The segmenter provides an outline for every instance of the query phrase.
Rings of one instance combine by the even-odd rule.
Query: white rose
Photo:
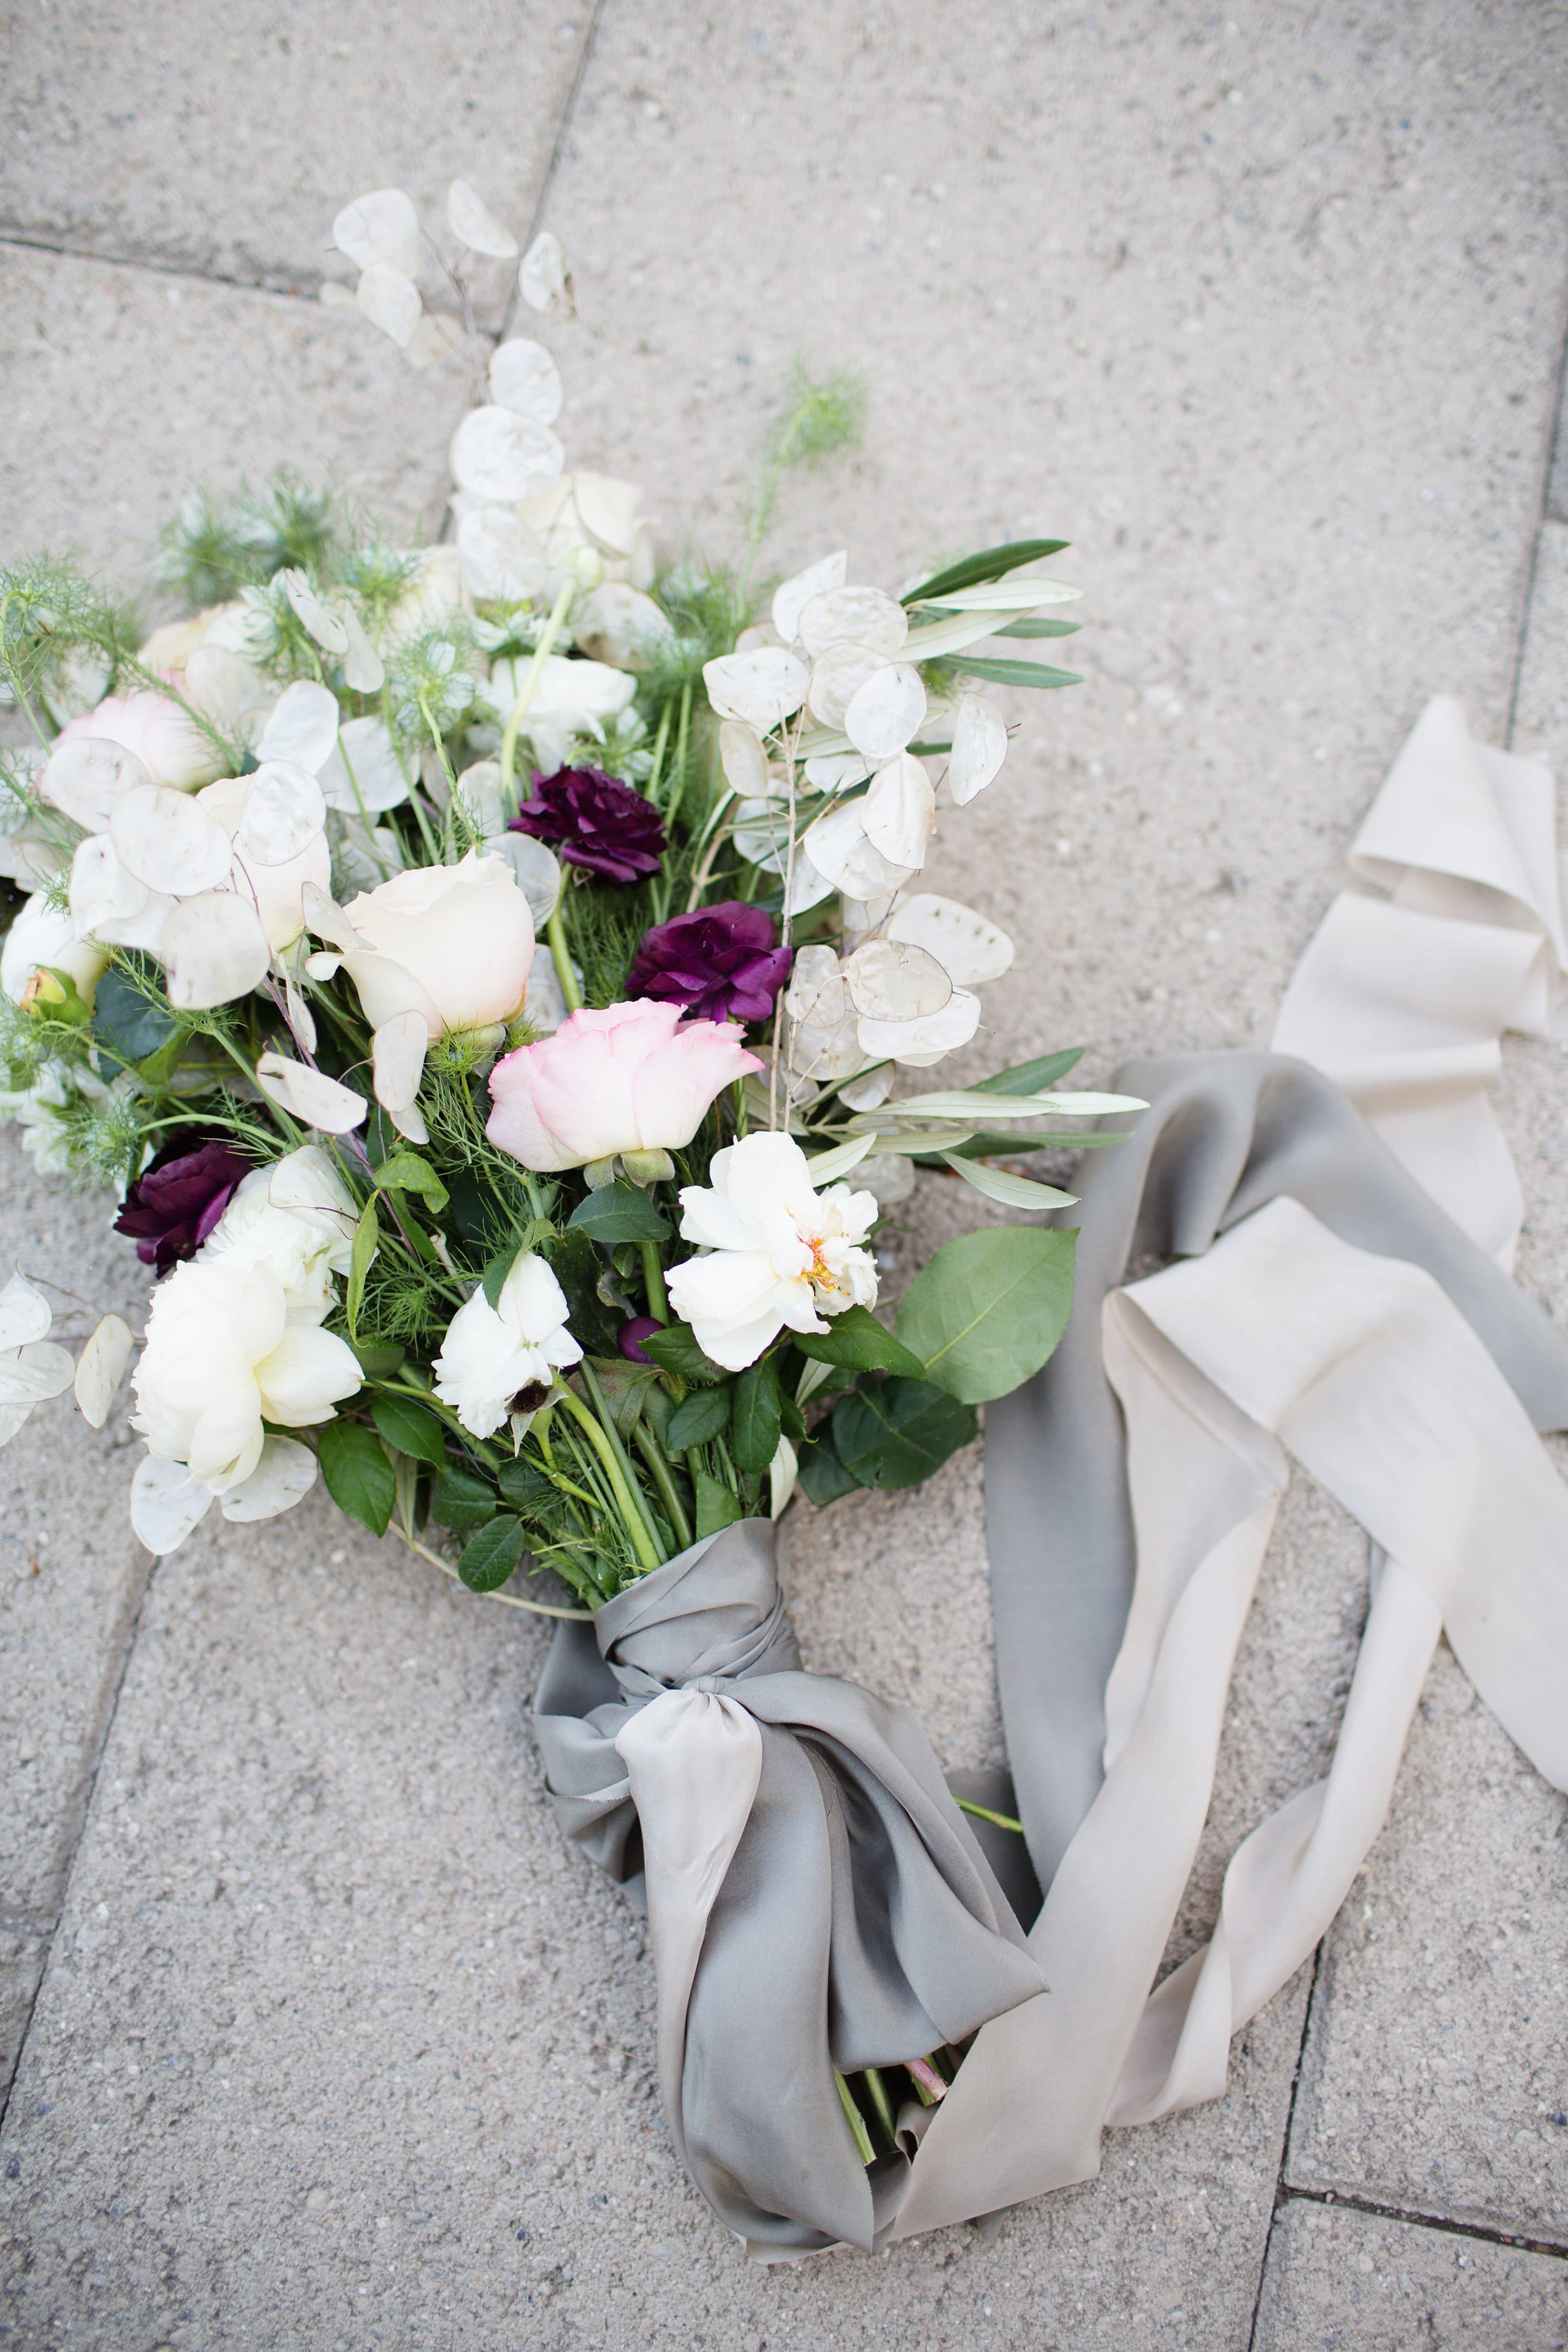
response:
[[[478,1438],[488,1438],[510,1416],[515,1435],[520,1435],[552,1383],[553,1370],[578,1362],[584,1350],[566,1328],[568,1304],[555,1276],[542,1257],[525,1252],[516,1259],[491,1309],[482,1289],[477,1290],[450,1323],[436,1366],[436,1395],[456,1412],[462,1426]]]
[[[805,1154],[792,1138],[758,1131],[717,1152],[710,1164],[711,1186],[683,1188],[681,1234],[709,1251],[675,1267],[667,1277],[670,1299],[710,1359],[737,1372],[755,1361],[783,1328],[818,1333],[828,1328],[819,1318],[875,1302],[878,1286],[874,1260],[860,1247],[879,1213],[874,1195],[836,1184],[819,1196],[813,1188]]]
[[[414,867],[354,898],[342,912],[353,940],[342,938],[343,958],[374,1029],[405,1013],[420,1013],[433,1038],[448,1030],[476,1030],[511,1021],[523,1006],[534,952],[534,930],[529,905],[510,866],[472,851],[457,866]]]

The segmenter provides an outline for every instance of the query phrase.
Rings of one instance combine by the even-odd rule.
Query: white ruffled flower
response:
[[[819,1195],[812,1185],[806,1157],[793,1138],[758,1131],[717,1152],[710,1165],[711,1186],[682,1189],[682,1234],[710,1253],[681,1264],[668,1276],[668,1297],[710,1358],[731,1371],[753,1363],[782,1328],[819,1333],[827,1328],[822,1318],[876,1302],[878,1284],[873,1258],[860,1244],[879,1213],[874,1194],[835,1184]]]
[[[144,1348],[132,1381],[139,1409],[132,1423],[146,1439],[149,1454],[132,1481],[132,1518],[138,1536],[155,1552],[174,1551],[219,1497],[227,1519],[258,1520],[294,1507],[315,1481],[315,1456],[295,1441],[267,1433],[264,1422],[286,1428],[319,1425],[363,1384],[361,1366],[347,1342],[320,1328],[336,1301],[331,1276],[348,1267],[354,1223],[353,1202],[321,1148],[310,1145],[245,1179],[196,1257],[181,1265],[154,1290]]]
[[[515,1259],[492,1308],[480,1287],[453,1318],[435,1366],[437,1397],[455,1411],[463,1427],[477,1438],[489,1438],[510,1417],[514,1437],[520,1437],[552,1386],[554,1370],[577,1363],[584,1351],[567,1328],[568,1304],[557,1279],[542,1258],[526,1252]]]

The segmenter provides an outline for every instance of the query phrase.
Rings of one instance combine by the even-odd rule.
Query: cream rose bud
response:
[[[13,921],[0,950],[0,992],[15,1004],[47,1003],[64,994],[49,975],[61,971],[71,980],[88,1006],[93,1003],[97,983],[110,960],[106,952],[82,936],[68,911],[52,907],[41,891],[27,898]]]
[[[342,957],[374,1029],[405,1012],[422,1013],[432,1035],[507,1024],[518,1015],[525,1002],[535,942],[531,914],[510,866],[471,850],[457,866],[413,867],[350,900],[342,914],[365,947],[351,949]]]
[[[171,697],[150,688],[123,697],[110,697],[66,725],[56,739],[54,748],[85,739],[106,740],[132,751],[142,761],[154,782],[186,792],[223,775],[226,764],[223,753]],[[171,681],[183,691],[184,676]]]
[[[556,1370],[578,1362],[584,1351],[566,1328],[568,1305],[558,1281],[545,1261],[530,1252],[515,1259],[492,1309],[481,1286],[453,1318],[435,1366],[437,1397],[455,1411],[462,1426],[477,1438],[488,1438],[508,1419],[525,1422],[543,1402]]]
[[[819,1195],[813,1187],[805,1154],[792,1138],[758,1131],[717,1152],[710,1164],[711,1186],[683,1188],[681,1235],[709,1252],[677,1265],[667,1277],[669,1298],[709,1357],[728,1370],[739,1371],[755,1361],[783,1328],[818,1333],[828,1328],[819,1318],[875,1303],[878,1286],[874,1259],[861,1246],[879,1213],[874,1195],[835,1184]]]
[[[560,1171],[634,1150],[681,1149],[690,1141],[710,1106],[726,1086],[763,1066],[742,1046],[740,1024],[682,1020],[680,1006],[642,999],[601,1008],[580,1008],[551,1036],[503,1057],[489,1076],[494,1108],[486,1129],[489,1139],[534,1171]]]
[[[314,1315],[298,1316],[287,1285],[270,1266],[210,1257],[204,1254],[178,1266],[154,1291],[145,1345],[132,1381],[138,1408],[132,1421],[155,1457],[187,1465],[191,1482],[223,1495],[249,1478],[261,1460],[266,1422],[290,1429],[331,1420],[336,1403],[355,1393],[363,1381],[359,1363],[345,1341],[321,1329]]]

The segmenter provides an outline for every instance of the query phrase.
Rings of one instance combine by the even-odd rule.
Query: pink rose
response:
[[[741,1045],[740,1024],[682,1020],[680,1006],[643,1000],[574,1013],[553,1035],[503,1057],[489,1080],[496,1107],[486,1129],[490,1140],[537,1172],[564,1170],[632,1150],[681,1148],[690,1140],[710,1104],[727,1085],[763,1066]]]
[[[174,700],[150,688],[104,699],[96,708],[68,721],[56,740],[57,745],[86,739],[107,740],[132,752],[147,768],[153,782],[178,790],[189,790],[221,777],[226,770],[223,756]],[[168,672],[171,684],[183,689],[183,678]]]

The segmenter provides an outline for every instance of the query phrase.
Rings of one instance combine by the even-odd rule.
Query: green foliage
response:
[[[298,567],[319,578],[329,569],[339,546],[331,490],[315,488],[284,468],[263,488],[254,489],[243,480],[235,497],[222,504],[205,490],[190,493],[162,533],[156,576],[183,592],[194,608],[232,599],[246,586],[263,586],[282,568]]]
[[[371,1411],[376,1427],[390,1446],[400,1453],[441,1469],[447,1460],[445,1427],[434,1412],[410,1399],[398,1395],[382,1394],[372,1399]]]
[[[374,1171],[374,1182],[377,1190],[411,1192],[424,1197],[437,1214],[447,1207],[449,1197],[447,1189],[427,1160],[413,1150],[400,1148],[389,1155]]]
[[[460,1534],[468,1534],[494,1518],[498,1507],[496,1492],[481,1479],[449,1466],[441,1468],[434,1483],[431,1499],[431,1516],[439,1523]]]
[[[798,1474],[800,1486],[813,1505],[821,1507],[860,1489],[860,1481],[846,1469],[837,1453],[830,1423],[823,1424],[813,1439],[799,1449]]]
[[[924,1363],[880,1324],[868,1309],[856,1305],[831,1319],[826,1332],[795,1334],[793,1344],[806,1359],[855,1370],[882,1370],[923,1378]]]
[[[1066,1049],[1010,1067],[974,1083],[972,1091],[1022,1097],[1050,1090],[1079,1064],[1085,1049],[1080,1047]]]
[[[1071,1305],[1076,1233],[1015,1226],[982,1230],[961,1236],[940,1248],[904,1295],[897,1318],[898,1336],[924,1364],[927,1378],[970,1405],[1007,1394],[1043,1365],[1059,1341]]]
[[[832,1418],[833,1445],[845,1470],[863,1486],[896,1490],[921,1483],[976,1435],[978,1423],[973,1409],[931,1381],[894,1377],[871,1381],[837,1401]]]
[[[762,478],[750,511],[749,560],[742,576],[742,586],[749,581],[752,563],[770,528],[784,479],[789,471],[800,466],[817,464],[858,444],[864,425],[867,395],[861,380],[844,372],[815,379],[797,360],[767,442]]]
[[[387,1531],[395,1498],[395,1468],[378,1436],[358,1422],[340,1417],[322,1427],[317,1440],[318,1460],[328,1492],[339,1507],[379,1538]]]
[[[1022,688],[1057,688],[1082,682],[1080,674],[1071,673],[1040,664],[1011,659],[969,656],[951,656],[947,666],[956,672],[985,681]]]
[[[708,1442],[726,1430],[731,1422],[731,1392],[729,1386],[696,1389],[670,1413],[664,1437],[668,1449],[676,1454]]]
[[[695,1535],[699,1540],[737,1522],[743,1515],[742,1505],[729,1486],[697,1469],[693,1477],[695,1498]]]
[[[517,1518],[498,1517],[480,1528],[467,1543],[458,1561],[458,1572],[463,1582],[477,1592],[491,1592],[505,1585],[521,1562],[526,1543],[522,1525]]]
[[[690,1384],[702,1385],[724,1381],[728,1376],[700,1348],[689,1325],[676,1323],[647,1336],[640,1343],[645,1353],[664,1370]]]
[[[94,702],[114,684],[120,666],[132,656],[139,636],[134,616],[67,562],[45,555],[29,558],[0,573],[0,681],[25,708],[37,701],[44,721],[56,723]]]
[[[960,560],[905,593],[901,601],[908,607],[932,598],[999,580],[1031,562],[1043,560],[1061,551],[1071,543],[1049,539],[1003,543]]]
[[[771,1356],[742,1371],[732,1385],[731,1440],[736,1465],[742,1473],[758,1477],[766,1472],[776,1453],[781,1432],[783,1403],[775,1362]]]
[[[568,1222],[570,1228],[584,1232],[599,1244],[609,1244],[662,1240],[671,1232],[668,1221],[642,1189],[625,1180],[620,1179],[588,1192],[574,1210]]]
[[[185,1033],[184,1024],[171,1013],[147,957],[128,955],[100,976],[96,993],[92,1023],[94,1041],[111,1061],[132,1067],[151,1058]]]

